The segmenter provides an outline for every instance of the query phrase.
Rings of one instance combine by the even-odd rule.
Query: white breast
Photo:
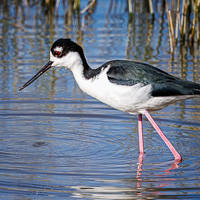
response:
[[[152,97],[151,94],[152,89],[151,85],[144,85],[141,83],[131,86],[120,85],[113,83],[109,81],[107,75],[107,71],[109,70],[109,66],[101,71],[101,73],[92,79],[85,79],[82,72],[84,66],[80,65],[72,69],[73,74],[76,81],[81,89],[82,90],[89,95],[112,107],[125,112],[132,114],[144,113],[145,110],[152,111],[161,109],[166,106],[179,100],[182,100],[193,97],[192,95],[161,97]]]
[[[142,109],[144,109],[140,106],[143,105],[151,98],[150,94],[151,90],[151,86],[149,85],[144,86],[141,84],[137,84],[132,86],[118,85],[109,81],[107,76],[107,72],[109,69],[109,67],[103,69],[99,75],[92,79],[85,79],[82,73],[81,74],[77,67],[76,66],[76,70],[72,70],[74,77],[78,84],[81,89],[89,95],[119,110],[131,113],[138,113]]]

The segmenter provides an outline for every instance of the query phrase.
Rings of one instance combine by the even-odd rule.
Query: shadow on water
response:
[[[180,33],[172,53],[169,43],[169,28],[166,8],[172,9],[172,20],[177,19],[173,13],[177,5],[176,1],[142,1],[100,1],[96,0],[88,1],[71,0],[65,1],[34,1],[3,0],[0,6],[0,147],[0,199],[92,199],[200,199],[200,138],[199,134],[200,128],[200,99],[189,100],[172,105],[154,114],[156,120],[164,132],[183,157],[183,163],[175,163],[171,154],[148,122],[144,119],[144,134],[145,156],[138,156],[137,118],[115,110],[89,97],[81,92],[73,79],[72,74],[64,69],[59,70],[53,69],[28,88],[22,92],[18,92],[19,87],[33,75],[48,60],[50,47],[54,40],[61,37],[69,37],[81,44],[90,64],[95,67],[108,60],[115,59],[133,59],[142,60],[184,79],[199,82],[199,49],[198,30],[191,29],[191,34],[185,30],[184,41]],[[199,8],[195,1],[192,8],[187,4],[185,24],[189,31],[190,27],[187,23],[187,17],[195,23],[199,16],[198,12],[193,13],[193,7]],[[185,7],[181,3],[180,10]]]

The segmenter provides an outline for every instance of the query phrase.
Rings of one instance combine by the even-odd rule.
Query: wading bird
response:
[[[163,140],[171,151],[176,161],[180,161],[182,160],[181,156],[166,137],[148,112],[159,110],[166,106],[179,100],[183,100],[200,95],[200,84],[188,81],[182,80],[148,64],[133,61],[123,60],[114,60],[106,62],[100,67],[96,69],[92,69],[88,64],[81,46],[69,39],[58,39],[52,46],[50,52],[50,61],[34,76],[19,89],[21,90],[28,86],[45,72],[52,67],[65,67],[71,70],[76,81],[82,91],[108,105],[118,110],[138,115],[139,145],[140,154],[144,154],[142,119],[142,114],[144,114]]]

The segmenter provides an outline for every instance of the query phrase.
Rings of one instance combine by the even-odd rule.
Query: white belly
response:
[[[74,76],[80,88],[89,95],[97,99],[106,104],[110,105],[110,106],[119,110],[133,114],[144,113],[145,110],[151,111],[158,110],[178,100],[188,98],[183,96],[178,97],[174,96],[170,97],[152,97],[151,92],[152,88],[150,84],[144,86],[140,83],[132,86],[118,85],[109,81],[106,74],[107,70],[103,70],[98,76],[93,79],[86,79],[79,73],[74,73]]]

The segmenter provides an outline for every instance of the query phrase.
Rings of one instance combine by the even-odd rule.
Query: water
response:
[[[132,116],[113,109],[90,97],[80,91],[70,72],[63,69],[52,69],[33,84],[19,93],[18,89],[48,61],[49,49],[53,41],[61,37],[69,37],[83,45],[86,55],[91,66],[96,67],[108,60],[117,58],[122,59],[126,58],[144,60],[162,69],[180,77],[199,82],[199,57],[193,54],[188,50],[182,55],[176,54],[174,61],[169,53],[167,22],[160,27],[158,17],[163,13],[159,2],[156,13],[155,24],[151,26],[150,18],[140,11],[141,4],[139,3],[135,19],[135,25],[129,23],[125,1],[113,1],[113,4],[106,1],[98,1],[92,13],[75,14],[67,18],[65,12],[69,6],[67,2],[64,8],[61,2],[56,12],[38,3],[27,4],[23,2],[5,1],[0,6],[0,25],[1,29],[0,38],[0,132],[0,199],[32,199],[68,199],[73,200],[83,199],[87,200],[96,199],[200,199],[200,111],[200,99],[196,99],[179,102],[153,114],[154,118],[183,157],[183,162],[178,164],[173,162],[173,157],[149,123],[144,119],[144,129],[145,155],[142,162],[138,157],[137,116]],[[81,1],[81,11],[86,7],[88,1]],[[46,13],[48,9],[51,16]],[[57,13],[54,17],[51,13]]]

